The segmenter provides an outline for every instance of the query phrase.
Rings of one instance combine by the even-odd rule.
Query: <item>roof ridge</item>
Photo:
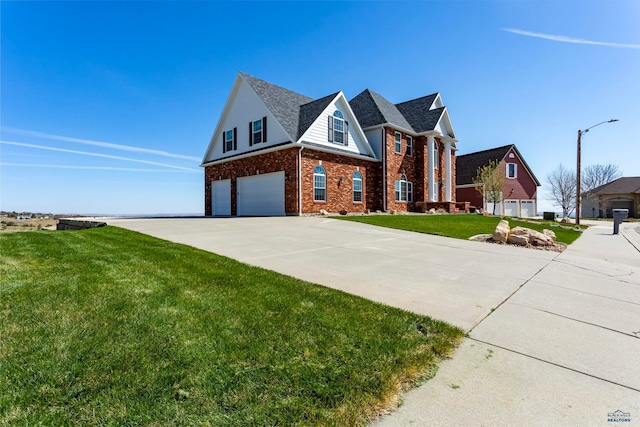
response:
[[[515,146],[515,144],[509,144],[504,146],[487,149],[474,152],[456,156],[458,158],[471,155],[475,155],[491,151],[496,151],[510,148]]]

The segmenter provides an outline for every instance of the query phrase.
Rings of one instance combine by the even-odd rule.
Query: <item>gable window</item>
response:
[[[326,175],[325,171],[323,167],[318,165],[314,170],[314,201],[326,201]]]
[[[408,182],[406,176],[402,175],[400,180],[395,181],[395,202],[413,202],[412,186],[412,182]]]
[[[507,178],[517,178],[517,164],[515,163],[507,163]]]
[[[360,173],[361,172],[355,171],[353,177],[353,201],[356,202],[362,202],[362,177]]]
[[[223,134],[223,153],[226,153],[228,151],[232,151],[237,149],[237,128],[233,128],[235,129],[224,131]]]
[[[401,133],[399,132],[395,132],[394,137],[395,135],[395,143],[394,147],[395,153],[401,153]]]
[[[406,138],[406,153],[408,156],[412,156],[412,137],[407,135]]]
[[[334,142],[340,144],[348,145],[348,123],[344,119],[343,115],[340,110],[336,110],[333,114],[333,116],[329,116],[328,131],[328,138],[329,142]]]
[[[267,118],[263,117],[262,119],[250,122],[249,125],[249,146],[267,141]]]

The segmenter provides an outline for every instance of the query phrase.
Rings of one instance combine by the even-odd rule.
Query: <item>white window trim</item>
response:
[[[412,182],[408,181],[404,175],[403,175],[400,180],[396,180],[394,183],[394,193],[395,201],[399,203],[409,203],[413,202],[413,189]]]
[[[434,141],[433,148],[433,154],[432,152],[433,158],[433,163],[432,167],[434,171],[435,170],[439,169],[439,152],[438,145],[437,141]]]
[[[326,171],[323,167],[319,165],[315,167],[314,166],[313,181],[313,192],[314,202],[320,202],[318,203],[326,202],[327,200],[327,185]],[[322,176],[324,180],[324,187],[322,187],[316,186],[316,176]],[[324,190],[324,198],[322,199],[316,199],[316,189],[320,189]],[[316,172],[316,168],[319,166],[323,169],[323,173],[321,174]]]
[[[264,120],[260,119],[252,122],[252,134],[251,136],[252,140],[252,144],[258,144],[264,142],[263,131],[263,121]],[[260,134],[260,141],[256,141],[254,136],[258,134]],[[255,131],[256,124],[260,124],[260,129],[259,131]]]
[[[363,203],[363,182],[361,173],[357,171],[353,173],[352,184],[352,192],[353,198],[352,198],[354,203]],[[360,181],[360,190],[358,191],[355,190],[355,185],[356,181]],[[356,193],[360,193],[360,200],[356,200]]]
[[[413,156],[413,139],[411,136],[407,135],[406,138],[406,152],[408,156]]]
[[[401,132],[396,131],[394,134],[394,151],[397,155],[402,153],[402,136]],[[397,138],[399,135],[399,139]]]
[[[233,151],[233,129],[231,129],[224,132],[224,139],[223,144],[224,142],[225,150],[226,152]],[[229,133],[230,135],[230,139],[228,139]]]
[[[517,163],[515,163],[509,162],[511,163],[506,163],[506,177],[510,179],[517,179]],[[513,164],[514,174],[513,176],[509,176],[509,166]]]

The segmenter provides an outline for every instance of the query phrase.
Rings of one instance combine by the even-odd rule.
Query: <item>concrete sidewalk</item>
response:
[[[540,271],[485,319],[473,328],[452,359],[443,363],[436,377],[406,395],[404,404],[396,411],[375,421],[372,426],[407,426],[516,425],[520,426],[591,425],[640,425],[640,224],[624,223],[620,235],[612,235],[612,225],[606,223],[590,227],[582,237]]]

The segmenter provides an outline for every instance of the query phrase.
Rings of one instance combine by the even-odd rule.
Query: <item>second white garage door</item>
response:
[[[518,202],[513,200],[505,200],[504,203],[504,215],[507,216],[518,216]]]
[[[285,215],[285,203],[284,186],[285,176],[284,171],[272,173],[237,178],[237,199],[238,205],[237,216],[281,216]]]
[[[521,217],[525,218],[527,217],[531,217],[535,216],[533,200],[521,200]]]

